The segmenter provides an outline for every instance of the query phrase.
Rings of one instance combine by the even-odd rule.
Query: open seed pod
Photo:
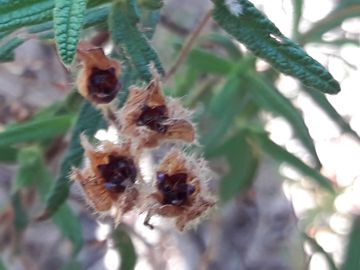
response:
[[[157,147],[163,140],[177,140],[189,143],[193,142],[196,136],[194,127],[189,118],[189,112],[184,109],[177,100],[169,100],[164,97],[161,91],[158,77],[155,74],[152,80],[145,88],[133,87],[129,88],[129,95],[127,100],[121,111],[119,116],[121,124],[121,134],[134,140],[136,140],[139,147],[149,147],[147,148]]]
[[[161,162],[156,171],[156,182],[153,193],[149,196],[150,202],[148,206],[148,214],[143,224],[153,227],[149,222],[151,217],[156,214],[165,217],[175,218],[177,227],[180,231],[184,230],[188,223],[193,221],[205,215],[206,212],[215,205],[215,201],[211,197],[206,188],[206,179],[210,175],[204,160],[200,159],[195,159],[185,155],[180,150],[173,148]]]
[[[137,184],[139,175],[138,160],[136,156],[132,155],[129,142],[124,142],[118,145],[110,142],[102,142],[96,149],[91,145],[85,137],[82,137],[82,144],[85,150],[85,156],[89,161],[83,169],[74,168],[71,177],[74,181],[80,184],[84,192],[84,194],[89,204],[96,212],[105,213],[111,210],[115,210],[115,219],[119,222],[121,215],[131,210],[136,205],[139,193]]]
[[[78,77],[77,82],[78,90],[83,97],[95,104],[108,104],[114,99],[121,88],[121,85],[118,79],[121,72],[121,67],[118,62],[107,57],[104,53],[102,48],[94,47],[85,43],[82,43],[78,45],[77,54],[83,65]]]

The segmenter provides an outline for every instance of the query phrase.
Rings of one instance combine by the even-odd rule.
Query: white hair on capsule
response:
[[[239,2],[238,0],[225,0],[225,4],[228,9],[232,15],[237,16],[241,15],[243,11],[243,7],[242,6]]]

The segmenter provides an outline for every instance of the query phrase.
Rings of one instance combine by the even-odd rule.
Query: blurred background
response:
[[[219,195],[220,201],[218,208],[210,217],[192,229],[183,233],[177,232],[172,223],[160,218],[154,218],[155,230],[143,226],[144,214],[128,214],[120,227],[124,233],[117,242],[108,239],[112,231],[109,220],[98,217],[88,208],[77,187],[73,187],[67,203],[72,212],[59,218],[64,222],[51,220],[38,222],[34,219],[44,208],[44,194],[32,187],[25,187],[18,191],[14,186],[31,164],[21,162],[21,154],[16,160],[1,153],[0,176],[0,257],[5,269],[119,269],[121,264],[123,269],[150,270],[184,269],[265,270],[309,269],[313,270],[360,269],[358,246],[360,242],[360,137],[359,79],[360,57],[360,0],[342,0],[295,1],[288,0],[253,0],[254,5],[265,13],[285,35],[299,42],[311,56],[324,65],[341,85],[342,91],[337,95],[325,97],[305,88],[295,79],[278,73],[262,60],[252,58],[246,48],[229,37],[211,19],[206,25],[183,63],[171,79],[164,83],[164,90],[167,95],[181,98],[184,105],[194,110],[200,133],[200,141],[203,146],[195,150],[204,152],[215,175],[208,183],[212,192]],[[63,101],[73,90],[74,76],[59,62],[53,42],[30,39],[16,49],[14,61],[0,64],[0,131],[10,125],[26,122],[43,109]],[[248,142],[242,131],[244,127],[268,132],[271,140],[299,158],[311,167],[316,167],[316,161],[304,143],[301,125],[294,128],[293,118],[284,116],[271,101],[271,97],[263,99],[248,93],[264,86],[261,82],[277,89],[280,96],[285,97],[303,118],[322,166],[320,172],[330,180],[335,192],[330,192],[319,187],[314,178],[290,166],[259,146]],[[166,70],[170,69],[177,58],[182,45],[212,6],[211,1],[189,0],[175,1],[167,0],[162,9],[159,23],[152,41]],[[68,136],[64,135],[45,142],[48,146],[44,157],[49,187],[59,169],[59,163],[68,141]],[[234,79],[233,71],[244,59],[249,62],[248,66],[261,81],[247,77],[240,80]],[[83,35],[87,38],[102,37],[105,50],[112,53],[113,47],[107,40],[105,27],[87,29]],[[83,246],[76,259],[71,256],[74,231],[82,236]],[[110,139],[114,136],[111,128],[99,130],[95,137],[100,140]],[[156,158],[156,152],[142,162],[145,168],[151,164],[148,159]],[[40,162],[28,148],[24,155],[34,157],[33,163]]]

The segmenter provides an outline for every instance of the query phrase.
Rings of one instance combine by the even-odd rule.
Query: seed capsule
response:
[[[85,155],[90,162],[82,169],[73,169],[72,179],[80,184],[89,203],[97,212],[105,212],[110,210],[114,207],[118,213],[126,213],[134,207],[137,201],[139,193],[137,187],[138,165],[138,160],[132,154],[130,148],[130,143],[126,142],[119,145],[108,142],[103,142],[97,150],[89,143],[85,137],[82,137],[82,143],[85,150]]]
[[[204,183],[204,177],[208,177],[203,173],[208,171],[203,160],[199,159],[194,159],[183,154],[180,150],[172,149],[168,155],[164,158],[157,169],[156,178],[155,190],[150,196],[151,203],[144,224],[153,227],[149,223],[151,216],[156,214],[165,217],[175,218],[177,228],[182,231],[191,222],[202,216],[211,208],[215,205],[215,200],[208,198],[210,197],[206,190]]]
[[[129,90],[129,96],[120,114],[121,129],[121,133],[127,137],[137,141],[139,147],[145,147],[149,148],[156,147],[165,140],[177,140],[189,143],[195,141],[195,130],[189,118],[190,113],[182,107],[178,101],[166,99],[161,92],[158,78],[155,75],[153,79],[145,88],[131,87]]]
[[[81,47],[80,44],[77,51],[79,57],[83,64],[83,67],[79,74],[77,81],[77,86],[80,93],[84,97],[95,104],[105,104],[109,103],[114,99],[121,88],[121,84],[118,79],[121,72],[121,67],[118,62],[107,57],[105,55],[102,48],[95,48],[83,43]]]

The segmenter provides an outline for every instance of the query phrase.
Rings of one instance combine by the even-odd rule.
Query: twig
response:
[[[173,66],[165,76],[163,81],[166,81],[175,73],[186,58],[191,48],[195,42],[197,38],[211,17],[212,12],[211,10],[206,13],[206,14],[200,22],[192,33],[188,41],[184,47],[183,47],[177,60]]]

